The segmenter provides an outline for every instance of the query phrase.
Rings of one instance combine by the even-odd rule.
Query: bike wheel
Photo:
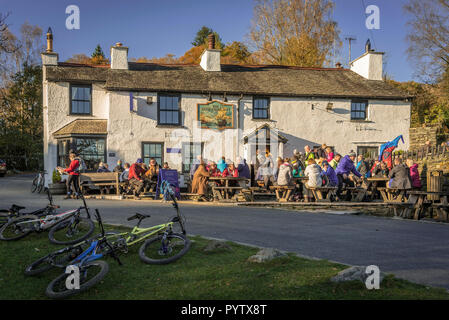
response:
[[[0,212],[0,227],[1,227],[8,222],[10,217],[10,213],[8,212]]]
[[[51,254],[41,258],[37,260],[28,266],[25,270],[25,275],[32,276],[38,275],[55,267],[64,267],[68,265],[68,263],[80,255],[85,249],[81,245],[73,247],[59,250]]]
[[[167,264],[175,261],[187,253],[190,248],[191,243],[189,239],[184,236],[180,234],[174,233],[168,234],[164,241],[163,236],[164,235],[160,235],[145,241],[142,245],[139,250],[139,256],[142,261],[149,264]]]
[[[95,228],[94,222],[87,218],[80,217],[70,218],[71,219],[64,220],[58,223],[50,229],[49,234],[49,239],[51,243],[64,245],[75,244],[80,242],[86,239],[91,236]]]
[[[33,215],[26,215],[11,220],[5,224],[0,228],[0,240],[9,241],[21,239],[36,229],[38,224],[40,223],[38,217]]]
[[[34,193],[36,190],[38,186],[38,181],[39,177],[38,176],[34,178],[32,182],[31,192]]]
[[[79,285],[79,289],[68,289],[66,285],[66,281],[70,274],[63,273],[52,281],[48,286],[46,290],[46,295],[53,299],[61,299],[69,297],[80,293],[85,291],[95,285],[99,282],[105,277],[109,270],[109,266],[107,262],[100,260],[90,262],[83,266],[79,267],[79,274],[80,278]]]

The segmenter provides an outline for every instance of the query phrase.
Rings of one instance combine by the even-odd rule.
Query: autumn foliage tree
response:
[[[337,24],[331,17],[335,4],[330,0],[257,0],[254,10],[254,16],[249,35],[249,39],[257,54],[258,58],[262,63],[301,66],[320,67],[329,62],[335,47],[341,46]]]

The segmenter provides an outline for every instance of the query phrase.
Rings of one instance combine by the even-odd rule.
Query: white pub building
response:
[[[255,65],[220,65],[220,50],[215,49],[213,39],[209,39],[209,47],[203,52],[200,65],[169,65],[128,62],[128,48],[119,43],[111,48],[111,65],[96,66],[59,62],[57,53],[53,52],[51,30],[47,35],[47,52],[42,54],[43,74],[44,163],[48,182],[54,167],[67,164],[68,151],[73,148],[83,158],[90,169],[95,170],[101,160],[113,168],[118,159],[132,164],[140,157],[148,164],[150,158],[155,158],[159,164],[167,161],[171,168],[187,174],[194,159],[200,154],[206,159],[217,161],[223,156],[234,161],[239,156],[247,159],[247,163],[255,163],[256,150],[269,150],[273,156],[291,157],[294,149],[302,151],[305,145],[316,146],[325,143],[343,155],[352,150],[358,153],[376,155],[381,144],[403,135],[405,143],[400,149],[408,149],[411,106],[411,96],[382,81],[382,53],[372,51],[368,44],[364,55],[351,62],[351,68],[307,68],[287,66]]]

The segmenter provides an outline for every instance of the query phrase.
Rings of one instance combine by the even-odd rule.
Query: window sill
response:
[[[250,120],[257,122],[274,122],[276,121],[269,118],[253,118]]]
[[[171,124],[157,124],[156,127],[159,128],[186,128],[186,127],[180,124],[179,125]]]
[[[350,122],[359,123],[374,123],[373,121],[369,120],[355,119],[351,119]]]

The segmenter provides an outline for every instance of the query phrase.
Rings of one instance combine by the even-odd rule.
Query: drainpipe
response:
[[[241,137],[242,139],[240,132],[240,103],[243,98],[243,92],[238,99],[237,102],[237,121],[238,139],[238,145],[239,143],[240,145]],[[240,151],[239,145],[238,146],[238,155],[241,157],[239,149]]]

